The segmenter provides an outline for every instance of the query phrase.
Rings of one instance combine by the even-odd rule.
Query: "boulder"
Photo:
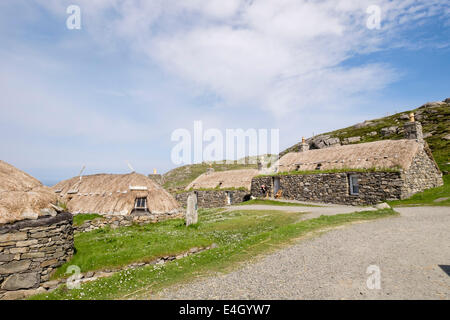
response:
[[[32,272],[34,273],[28,273],[14,274],[8,277],[2,284],[1,288],[8,291],[33,288],[39,284],[39,277],[38,273]]]
[[[390,127],[386,127],[381,129],[380,132],[382,136],[389,136],[397,133],[398,127],[396,126],[392,126]]]
[[[409,119],[409,114],[402,114],[399,118],[400,120],[404,120],[409,121],[410,117]]]
[[[379,209],[390,209],[391,207],[386,203],[380,203],[374,206],[376,207],[374,208]]]
[[[349,144],[350,143],[354,143],[359,142],[361,141],[361,137],[359,136],[354,136],[356,137],[352,137],[346,138]]]
[[[321,149],[333,146],[340,145],[340,141],[339,138],[333,138],[329,135],[321,135],[308,139],[307,141],[312,149]]]

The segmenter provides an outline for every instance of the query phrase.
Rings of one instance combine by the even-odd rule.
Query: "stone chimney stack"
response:
[[[414,113],[410,113],[410,121],[404,124],[405,139],[413,139],[418,141],[419,142],[423,142],[423,135],[422,126],[420,122],[415,121]]]
[[[209,174],[215,171],[211,164],[210,165],[208,169],[207,168],[206,174]]]
[[[309,150],[309,145],[306,141],[304,137],[302,137],[302,141],[300,146],[299,147],[299,152],[303,152]]]
[[[261,171],[263,166],[261,160],[258,160],[257,165],[258,172],[259,171]]]

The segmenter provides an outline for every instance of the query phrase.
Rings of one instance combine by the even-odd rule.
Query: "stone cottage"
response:
[[[344,204],[361,205],[373,204],[387,200],[396,199],[405,199],[416,193],[426,189],[439,186],[443,184],[442,174],[433,158],[431,151],[423,139],[421,123],[415,121],[412,114],[411,121],[405,124],[405,139],[397,140],[385,140],[367,143],[355,144],[339,146],[322,149],[309,150],[308,145],[303,141],[298,152],[291,152],[280,158],[276,166],[276,172],[270,175],[260,176],[253,179],[251,188],[252,196],[259,197],[279,195],[286,199]],[[266,193],[263,186],[267,189]]]
[[[61,182],[52,187],[55,194],[57,194],[62,202],[66,203],[68,210],[74,214],[79,214],[94,213],[107,216],[127,217],[147,217],[151,220],[155,220],[167,218],[181,217],[184,213],[181,207],[174,197],[170,194],[160,185],[147,176],[133,172],[129,174],[99,174],[75,177]]]
[[[0,160],[0,299],[11,299],[20,298],[30,294],[34,294],[42,283],[48,281],[53,271],[72,257],[74,250],[72,222],[72,214],[64,212],[57,212],[57,198],[50,188],[44,187],[40,182],[29,175]]]
[[[176,199],[181,203],[185,205],[189,194],[194,193],[197,197],[198,208],[207,208],[220,207],[237,203],[250,199],[250,191],[252,180],[259,173],[258,169],[246,169],[215,172],[213,168],[209,168],[207,172],[199,176],[186,187],[184,192],[178,193],[176,195]]]

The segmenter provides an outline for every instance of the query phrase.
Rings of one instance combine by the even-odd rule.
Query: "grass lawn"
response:
[[[434,206],[450,206],[450,175],[444,175],[444,184],[443,186],[426,190],[423,192],[415,194],[411,198],[403,200],[398,200],[387,202],[392,206],[417,206],[421,205]],[[435,200],[444,198],[449,198],[443,201],[435,202]]]
[[[268,199],[254,199],[247,201],[237,204],[238,206],[243,205],[265,205],[286,206],[290,206],[309,207],[320,207],[320,205],[306,204],[296,203],[290,202],[286,202]]]
[[[93,220],[98,218],[102,218],[103,219],[104,217],[98,214],[78,214],[73,217],[73,223],[75,226],[79,226],[83,224],[86,221]]]
[[[80,289],[69,290],[64,286],[50,293],[35,296],[31,299],[151,299],[154,292],[171,285],[216,272],[227,272],[238,266],[240,262],[247,261],[258,254],[275,249],[309,233],[351,222],[394,216],[396,212],[389,209],[328,216],[297,222],[301,214],[276,211],[239,211],[225,212],[219,209],[201,210],[199,222],[196,226],[186,228],[181,220],[174,220],[150,225],[125,227],[113,230],[109,228],[76,235],[75,242],[77,252],[72,261],[61,268],[60,276],[68,265],[78,265],[82,271],[93,270],[107,266],[117,266],[183,251],[191,247],[216,243],[219,247],[161,265],[150,266],[119,272],[112,276],[81,285]]]

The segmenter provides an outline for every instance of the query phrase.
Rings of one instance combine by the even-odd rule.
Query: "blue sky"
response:
[[[194,120],[202,120],[204,128],[280,129],[280,149],[288,147],[303,137],[339,128],[369,119],[419,106],[426,102],[450,98],[450,10],[447,1],[364,1],[332,0],[315,1],[287,0],[272,1],[220,0],[150,1],[131,0],[61,1],[51,0],[5,0],[0,3],[0,89],[0,158],[31,174],[47,184],[76,175],[84,164],[87,173],[128,172],[127,161],[139,172],[166,171],[174,167],[170,155],[175,143],[170,140],[171,133],[178,128],[193,129]],[[81,9],[81,30],[68,30],[66,7],[76,3]],[[368,30],[366,8],[377,4],[381,9],[381,29]]]

